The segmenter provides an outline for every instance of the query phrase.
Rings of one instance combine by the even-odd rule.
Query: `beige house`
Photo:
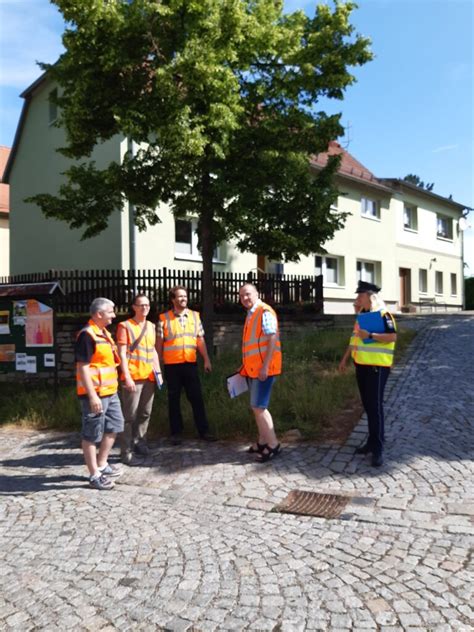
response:
[[[0,183],[0,277],[9,275],[10,236],[9,235],[10,230],[9,225],[9,188],[8,184]],[[1,183],[7,161],[10,154],[10,148],[4,146],[0,146],[0,181]]]
[[[373,281],[382,286],[384,298],[392,309],[419,309],[421,303],[437,301],[443,308],[458,309],[462,308],[462,235],[457,226],[465,206],[398,180],[378,179],[336,143],[331,143],[329,153],[342,152],[342,162],[337,182],[340,192],[337,208],[349,213],[345,225],[324,248],[325,252],[303,257],[298,263],[270,262],[254,253],[240,253],[232,243],[221,244],[216,250],[214,264],[215,271],[247,272],[259,270],[289,274],[312,275],[323,274],[326,313],[351,312],[358,278]],[[81,231],[69,229],[65,223],[45,218],[38,207],[24,202],[25,198],[41,192],[57,193],[69,161],[55,151],[66,143],[63,130],[54,126],[57,112],[50,98],[58,88],[43,75],[22,94],[25,101],[11,154],[5,170],[5,181],[10,184],[10,216],[11,238],[10,273],[17,274],[48,270],[125,269],[157,269],[161,268],[201,270],[201,258],[197,248],[196,219],[176,220],[167,207],[159,208],[161,223],[139,233],[131,221],[132,211],[128,205],[112,214],[108,228],[100,236],[84,241],[80,241]],[[99,166],[122,159],[129,146],[125,138],[117,137],[96,147],[92,158]],[[316,171],[325,164],[328,155],[322,154],[313,160],[312,166]]]

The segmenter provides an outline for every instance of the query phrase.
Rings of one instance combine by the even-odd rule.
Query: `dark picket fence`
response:
[[[163,268],[159,270],[103,270],[73,271],[51,270],[47,272],[0,277],[0,284],[20,284],[58,281],[65,294],[58,297],[56,306],[58,313],[87,313],[92,300],[99,296],[107,297],[115,303],[118,311],[126,311],[134,294],[138,292],[147,294],[156,310],[161,311],[168,308],[168,290],[175,285],[183,285],[188,289],[189,304],[199,309],[201,304],[202,272],[196,271],[174,270]],[[256,285],[263,300],[274,306],[288,306],[304,303],[310,305],[313,311],[323,313],[323,293],[322,276],[308,276],[253,273],[244,274],[225,272],[213,272],[215,310],[219,312],[231,311],[239,302],[239,289],[242,284],[249,281]]]

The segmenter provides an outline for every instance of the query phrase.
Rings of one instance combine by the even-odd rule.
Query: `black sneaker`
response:
[[[110,490],[114,488],[114,482],[104,475],[94,477],[90,477],[89,482],[89,486],[94,489],[99,490]]]
[[[371,465],[374,467],[378,467],[382,466],[384,461],[383,459],[383,455],[381,454],[375,454],[372,456]]]
[[[209,442],[213,442],[217,441],[217,437],[208,432],[205,433],[201,435],[200,434],[200,439]]]
[[[176,446],[181,445],[182,441],[182,435],[180,434],[172,434],[170,440],[172,445]]]
[[[139,455],[142,456],[146,456],[149,454],[149,450],[148,446],[144,443],[137,443],[134,447],[134,452]]]
[[[355,454],[361,455],[365,455],[371,453],[372,451],[371,447],[366,443],[357,448],[356,447]]]

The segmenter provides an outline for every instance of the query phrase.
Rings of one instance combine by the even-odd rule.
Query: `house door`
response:
[[[411,301],[411,270],[404,268],[399,268],[400,292],[400,307],[401,309],[409,305]]]
[[[262,273],[266,272],[266,259],[265,255],[257,255],[257,268],[258,272]]]

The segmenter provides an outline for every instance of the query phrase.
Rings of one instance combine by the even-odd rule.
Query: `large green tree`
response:
[[[105,229],[109,218],[127,199],[135,206],[135,221],[141,231],[158,222],[157,207],[160,202],[168,203],[176,217],[196,216],[203,263],[203,311],[208,327],[212,312],[212,255],[216,244],[233,238],[241,249],[278,259],[297,260],[300,255],[317,251],[343,223],[343,215],[328,211],[337,193],[331,181],[339,162],[334,157],[320,173],[310,172],[310,156],[326,150],[329,141],[341,135],[340,115],[329,116],[317,108],[320,98],[343,99],[344,90],[356,80],[349,70],[370,60],[369,41],[355,33],[349,19],[355,5],[351,2],[317,6],[313,18],[300,11],[285,15],[281,0],[53,0],[69,25],[63,36],[65,51],[56,64],[43,66],[60,85],[60,123],[67,131],[67,146],[60,151],[76,160],[57,196],[42,194],[32,198],[48,217],[58,218],[83,229],[85,239]],[[142,149],[99,171],[89,157],[97,144],[119,134],[133,140]]]

